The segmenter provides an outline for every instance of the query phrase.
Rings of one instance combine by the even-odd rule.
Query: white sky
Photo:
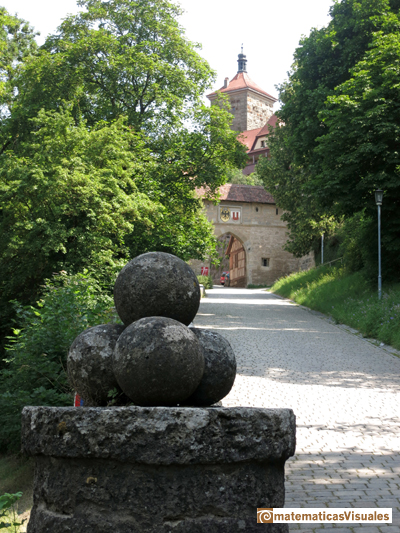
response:
[[[294,52],[302,35],[308,35],[312,27],[322,27],[329,22],[328,10],[335,0],[252,0],[247,2],[243,0],[222,1],[218,0],[179,0],[185,12],[180,22],[190,40],[201,43],[203,47],[200,53],[217,73],[216,89],[221,87],[226,76],[231,79],[237,72],[237,56],[243,42],[248,61],[248,73],[257,84],[272,95],[277,96],[275,85],[282,83],[287,77],[287,73],[291,66]],[[69,13],[76,13],[79,9],[74,0],[0,0],[0,5],[5,7],[9,12],[27,20],[42,35],[37,39],[40,44],[44,41],[45,36],[55,31],[61,20]]]

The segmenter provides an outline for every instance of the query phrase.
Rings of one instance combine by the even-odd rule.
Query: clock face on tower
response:
[[[230,211],[229,209],[225,207],[221,207],[220,210],[220,217],[223,222],[225,222],[229,221],[230,217]]]

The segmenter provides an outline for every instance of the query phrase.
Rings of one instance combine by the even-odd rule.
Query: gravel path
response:
[[[394,524],[382,526],[337,526],[320,524],[313,529],[304,525],[291,526],[291,531],[316,532],[324,531],[351,532],[362,528],[365,533],[400,532],[400,358],[350,333],[312,312],[262,290],[232,289],[222,287],[207,291],[207,297],[203,299],[194,325],[220,331],[230,342],[237,356],[238,374],[232,391],[222,402],[226,406],[287,407],[293,408],[297,418],[297,440],[296,455],[286,463],[286,507],[392,507]]]

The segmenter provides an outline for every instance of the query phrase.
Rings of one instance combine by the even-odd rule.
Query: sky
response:
[[[293,62],[293,54],[303,35],[308,35],[311,29],[315,27],[319,28],[329,23],[329,9],[335,0],[250,0],[232,0],[228,2],[220,0],[179,0],[185,12],[180,21],[189,40],[202,44],[201,54],[216,72],[216,82],[213,89],[221,88],[225,77],[233,78],[237,71],[237,56],[241,49],[242,43],[248,60],[247,71],[251,78],[263,89],[274,96],[278,96],[275,86],[284,82]],[[75,13],[80,10],[75,0],[0,0],[0,6],[4,7],[12,14],[18,13],[19,17],[28,21],[41,34],[38,41],[41,45],[48,34],[54,33],[61,20],[69,13]]]

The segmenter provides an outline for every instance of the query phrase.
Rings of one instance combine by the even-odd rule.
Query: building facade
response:
[[[210,262],[192,261],[191,266],[199,275],[205,267],[217,283],[222,272],[230,270],[231,286],[245,287],[249,284],[260,285],[271,285],[279,278],[292,272],[310,269],[314,264],[314,260],[311,254],[302,258],[297,258],[283,249],[287,239],[287,230],[286,223],[281,220],[282,211],[276,204],[272,196],[261,187],[254,186],[226,184],[220,188],[220,203],[216,205],[212,201],[204,200],[204,206],[208,220],[213,223],[215,234],[221,243],[221,264],[217,267],[213,267]]]

